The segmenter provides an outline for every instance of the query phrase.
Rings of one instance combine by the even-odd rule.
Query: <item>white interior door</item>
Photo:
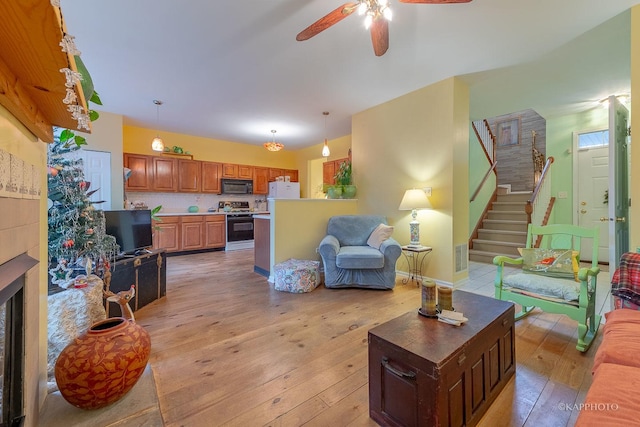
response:
[[[70,153],[68,155],[74,158],[82,158],[83,164],[85,181],[90,182],[90,186],[89,191],[93,190],[97,190],[90,198],[91,202],[103,201],[105,202],[95,205],[96,209],[105,210],[111,210],[111,153],[91,150],[80,149]]]
[[[608,222],[604,222],[600,219],[608,217],[608,206],[605,202],[605,194],[608,188],[609,172],[609,161],[608,147],[578,149],[578,187],[577,208],[578,226],[592,228],[597,226],[600,230],[599,239],[598,262],[609,263],[609,249]],[[581,260],[590,261],[592,250],[591,242],[584,241],[580,253]]]

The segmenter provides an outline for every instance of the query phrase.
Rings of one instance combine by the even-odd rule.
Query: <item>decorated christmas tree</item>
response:
[[[88,266],[100,270],[105,268],[118,252],[119,248],[114,237],[106,234],[104,213],[93,205],[100,202],[90,202],[90,197],[97,190],[90,190],[90,183],[85,180],[82,159],[67,155],[80,148],[73,137],[63,131],[48,148],[48,205],[48,248],[52,279],[52,283],[62,285],[71,278],[73,269],[77,267],[83,270]]]

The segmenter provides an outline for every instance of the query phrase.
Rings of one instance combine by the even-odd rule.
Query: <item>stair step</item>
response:
[[[483,229],[499,230],[510,231],[523,231],[526,233],[528,225],[526,221],[502,220],[489,219],[485,219],[483,222]]]
[[[497,199],[499,202],[506,201],[512,202],[515,201],[519,201],[524,202],[528,201],[531,197],[532,193],[530,192],[523,192],[521,193],[514,193],[502,194],[498,195]]]
[[[469,261],[480,262],[489,264],[493,264],[493,258],[497,256],[501,256],[508,255],[506,254],[488,251],[484,251],[475,249],[469,249]]]
[[[526,239],[527,233],[523,231],[500,230],[494,229],[478,229],[478,238],[485,240],[495,240],[500,241],[515,242],[519,243],[524,246]]]
[[[509,242],[488,240],[476,239],[472,239],[474,250],[477,250],[513,256],[519,256],[518,248],[524,247],[523,243],[515,242]]]
[[[519,221],[527,221],[527,215],[524,210],[520,211],[511,211],[491,210],[487,212],[487,219],[499,219]]]
[[[517,211],[524,212],[525,207],[526,203],[521,202],[517,201],[497,201],[492,204],[493,210],[508,211]]]

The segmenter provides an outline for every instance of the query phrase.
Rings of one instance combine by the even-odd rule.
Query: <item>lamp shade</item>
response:
[[[429,209],[431,206],[425,192],[421,189],[410,189],[405,192],[399,207],[399,210]]]

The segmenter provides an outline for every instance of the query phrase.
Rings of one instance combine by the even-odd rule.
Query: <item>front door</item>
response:
[[[628,142],[628,110],[618,100],[615,96],[610,96],[609,101],[609,122],[610,142],[609,155],[610,159],[608,215],[611,271],[617,268],[621,254],[629,250],[629,199]]]

